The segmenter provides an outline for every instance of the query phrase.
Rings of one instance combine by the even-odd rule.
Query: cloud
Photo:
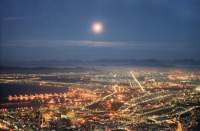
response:
[[[67,47],[78,46],[95,47],[109,47],[122,46],[126,44],[127,43],[122,42],[108,41],[100,41],[84,40],[15,40],[11,41],[8,41],[3,44],[2,45],[2,46],[7,47],[54,47]]]
[[[23,20],[25,19],[25,17],[19,16],[11,16],[3,18],[4,21],[10,21]]]
[[[11,41],[7,41],[1,44],[1,47],[13,47],[18,48],[22,47],[27,48],[58,48],[77,47],[89,47],[96,48],[100,47],[107,48],[130,48],[141,49],[166,48],[170,48],[170,49],[182,47],[188,47],[189,44],[186,42],[164,42],[156,41],[158,42],[147,41],[149,42],[143,41],[103,41],[85,40],[9,40]],[[171,46],[172,45],[174,46]]]

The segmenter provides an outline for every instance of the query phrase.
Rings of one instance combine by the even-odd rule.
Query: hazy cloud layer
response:
[[[126,43],[119,42],[103,41],[99,41],[83,40],[16,40],[12,41],[8,41],[4,43],[6,44],[2,44],[2,46],[13,47],[63,47],[80,46],[97,47],[109,47],[122,46],[128,44]]]

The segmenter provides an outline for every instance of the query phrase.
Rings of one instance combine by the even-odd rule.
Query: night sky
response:
[[[186,59],[184,58],[200,59],[200,0],[0,0],[0,61],[7,61],[46,60],[66,60],[70,59],[81,60],[112,59]],[[95,20],[103,24],[103,31],[100,33],[95,33],[90,29]]]

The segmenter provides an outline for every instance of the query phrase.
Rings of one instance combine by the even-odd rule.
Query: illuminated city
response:
[[[200,90],[200,74],[199,70],[184,69],[143,67],[144,68],[130,67],[111,67],[107,68],[99,67],[96,69],[82,69],[74,72],[63,69],[63,72],[48,71],[52,73],[41,73],[37,70],[33,73],[28,74],[24,73],[13,73],[1,74],[1,88],[6,85],[10,86],[15,85],[15,88],[20,88],[16,86],[24,86],[38,88],[35,93],[25,91],[25,93],[15,94],[10,94],[3,100],[7,102],[1,104],[0,123],[2,129],[7,129],[18,130],[27,129],[38,130],[42,129],[71,130],[124,130],[144,130],[148,129],[155,130],[184,130],[195,129],[198,125],[199,116]],[[50,90],[58,88],[60,91],[55,92]],[[38,91],[44,89],[42,92]]]

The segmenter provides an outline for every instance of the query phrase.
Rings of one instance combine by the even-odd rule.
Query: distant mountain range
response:
[[[62,60],[64,61],[58,60],[48,60],[30,61],[23,61],[13,62],[9,61],[1,62],[0,65],[2,67],[41,67],[45,68],[52,67],[63,67],[74,66],[78,67],[85,66],[125,66],[150,66],[161,67],[180,66],[199,66],[200,68],[200,60],[188,59],[170,60],[165,60],[147,59],[139,59],[141,60],[133,59],[122,60],[118,59],[113,60],[109,59],[101,59],[99,60],[86,60],[88,61],[80,60]]]

